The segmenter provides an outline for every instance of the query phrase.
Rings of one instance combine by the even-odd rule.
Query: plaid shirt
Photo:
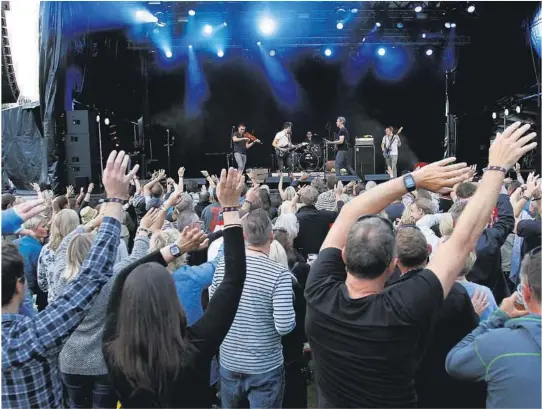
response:
[[[107,283],[113,272],[112,268],[119,242],[120,232],[120,222],[111,218],[104,218],[101,227],[88,256],[82,266],[81,271],[61,295],[43,311],[32,319],[18,314],[2,314],[2,408],[28,408],[35,407],[58,408],[62,406],[62,388],[58,364],[58,355],[64,342],[82,321],[102,287]]]

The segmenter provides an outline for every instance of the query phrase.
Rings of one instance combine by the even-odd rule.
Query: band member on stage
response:
[[[382,141],[381,147],[386,163],[386,167],[391,167],[393,176],[396,179],[397,175],[398,147],[401,146],[401,141],[399,135],[403,128],[400,128],[397,133],[394,132],[394,128],[392,126],[388,126],[385,130],[385,135]]]
[[[284,125],[283,130],[277,133],[272,143],[273,146],[276,150],[278,165],[280,171],[292,170],[292,163],[290,150],[289,150],[292,146],[291,138],[292,124],[291,122],[285,122]]]
[[[243,136],[245,133],[245,129],[246,129],[244,124],[239,124],[238,131],[234,132],[232,137],[234,153],[234,157],[237,164],[238,169],[239,173],[244,171],[247,160],[247,151],[257,142],[251,142],[249,138]]]
[[[313,138],[313,133],[311,131],[307,131],[306,136],[306,141],[309,145],[313,145],[315,144],[315,140]]]
[[[336,123],[339,130],[336,135],[335,141],[328,141],[328,144],[336,145],[337,149],[337,152],[335,160],[335,170],[336,176],[340,176],[340,169],[345,168],[350,175],[356,175],[355,171],[352,167],[349,162],[349,157],[351,153],[351,144],[348,131],[345,126],[346,120],[344,117],[338,117]]]

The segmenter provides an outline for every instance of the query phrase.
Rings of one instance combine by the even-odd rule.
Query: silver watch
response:
[[[181,250],[179,246],[175,243],[172,243],[169,248],[170,252],[173,257],[177,258],[181,256]]]

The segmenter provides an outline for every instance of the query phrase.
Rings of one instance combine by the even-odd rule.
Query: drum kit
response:
[[[311,172],[323,170],[326,162],[327,161],[325,157],[327,152],[324,152],[328,149],[323,149],[322,146],[315,144],[308,144],[297,150],[292,153],[292,160],[293,166],[295,171]]]

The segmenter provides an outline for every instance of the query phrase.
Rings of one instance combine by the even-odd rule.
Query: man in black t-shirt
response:
[[[355,171],[350,164],[349,161],[351,143],[348,131],[345,126],[346,119],[343,117],[338,117],[336,124],[339,129],[336,136],[336,140],[328,143],[337,146],[337,152],[335,160],[335,170],[336,176],[340,176],[340,171],[344,168],[348,171],[349,175],[356,175]]]
[[[245,168],[247,160],[247,151],[253,146],[255,142],[251,142],[249,138],[244,137],[245,131],[245,124],[239,124],[238,131],[234,132],[232,136],[234,155],[235,160],[237,164],[238,171],[242,173]]]
[[[306,330],[315,363],[319,408],[371,407],[415,407],[417,403],[414,379],[417,367],[422,354],[423,339],[461,270],[491,215],[503,182],[504,174],[501,170],[510,168],[520,157],[536,145],[527,145],[535,136],[520,137],[529,129],[516,123],[497,136],[490,150],[488,170],[484,175],[477,191],[469,202],[449,239],[441,245],[427,266],[412,277],[385,288],[386,281],[395,268],[395,235],[390,222],[377,216],[387,205],[403,196],[407,192],[422,188],[436,192],[444,192],[471,176],[465,163],[450,165],[456,158],[450,158],[434,163],[412,173],[377,186],[344,205],[323,244],[316,261],[312,264],[305,291],[307,305]]]

